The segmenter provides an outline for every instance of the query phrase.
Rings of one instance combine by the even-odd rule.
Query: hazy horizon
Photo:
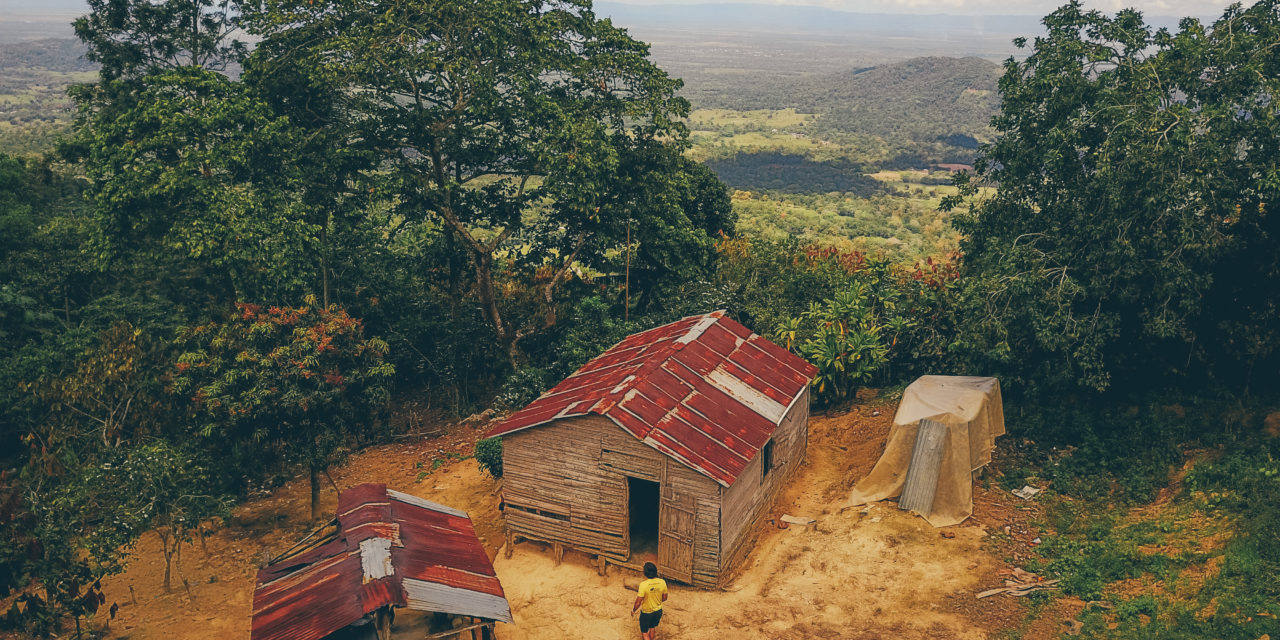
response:
[[[1011,16],[1043,16],[1064,3],[1056,0],[1032,0],[1011,4],[1003,0],[700,0],[696,2],[674,2],[670,0],[610,0],[596,5],[620,4],[655,7],[661,6],[686,8],[707,5],[756,5],[763,7],[807,9],[823,9],[855,14]],[[1151,16],[1173,17],[1217,15],[1232,2],[1225,1],[1178,0],[1088,0],[1084,6],[1113,13],[1124,8],[1136,8]],[[6,0],[0,8],[0,14],[29,14],[74,13],[84,10],[87,6],[84,0]]]

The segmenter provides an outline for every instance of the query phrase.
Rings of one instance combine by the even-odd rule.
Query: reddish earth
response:
[[[849,488],[871,469],[883,449],[894,406],[872,402],[812,418],[807,460],[769,518],[790,514],[817,518],[817,525],[782,530],[761,521],[751,559],[727,591],[702,591],[674,585],[660,635],[670,638],[718,638],[730,637],[895,639],[986,639],[1008,630],[1029,638],[1057,638],[1061,621],[1074,616],[1070,601],[1060,600],[1029,625],[1024,599],[996,596],[978,600],[974,593],[1003,584],[998,572],[1028,553],[1028,542],[1039,535],[1029,524],[1035,507],[998,488],[975,487],[975,515],[963,524],[940,530],[884,501],[871,507],[846,507]],[[611,567],[607,577],[599,577],[586,555],[571,552],[555,567],[550,552],[535,543],[520,543],[510,560],[499,554],[503,539],[497,500],[499,483],[480,472],[474,460],[453,460],[453,456],[469,454],[482,429],[481,425],[453,425],[441,436],[412,438],[359,452],[331,473],[338,487],[374,482],[468,511],[497,569],[513,609],[516,625],[499,625],[498,638],[629,638],[639,636],[629,612],[636,574]],[[111,627],[111,637],[150,640],[248,638],[254,576],[261,557],[284,549],[308,530],[308,483],[300,477],[265,497],[244,504],[205,543],[185,547],[172,594],[162,591],[163,562],[155,536],[145,536],[132,551],[128,571],[105,582],[108,601],[122,605]],[[334,490],[326,486],[323,508],[331,512],[337,502]],[[448,462],[420,480],[438,458]]]

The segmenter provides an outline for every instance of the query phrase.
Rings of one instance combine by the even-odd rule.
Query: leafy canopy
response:
[[[1186,18],[1177,33],[1150,29],[1136,10],[1109,16],[1070,2],[1044,19],[1048,34],[1035,39],[1025,60],[1010,59],[1000,83],[1003,107],[993,123],[1001,138],[982,151],[977,170],[999,187],[997,193],[955,222],[966,235],[962,246],[976,307],[977,351],[990,355],[1019,354],[1003,367],[1022,380],[1047,387],[1063,383],[1095,389],[1145,387],[1173,377],[1208,375],[1246,389],[1254,372],[1276,364],[1280,289],[1265,285],[1280,276],[1280,221],[1274,213],[1280,188],[1280,55],[1280,4],[1264,0],[1246,9],[1233,5],[1211,27]]]
[[[541,268],[551,269],[542,302],[566,279],[572,263],[601,257],[619,242],[627,208],[604,206],[627,162],[651,143],[683,145],[687,103],[674,95],[680,85],[647,60],[647,46],[592,13],[588,3],[576,1],[481,0],[445,4],[426,0],[358,2],[351,0],[253,0],[244,6],[247,30],[262,38],[249,64],[268,76],[290,68],[308,68],[313,82],[328,82],[338,103],[329,125],[342,131],[351,146],[370,153],[370,170],[385,178],[398,215],[408,222],[437,224],[451,234],[473,269],[473,290],[501,345],[509,349],[530,330],[504,313],[493,262],[501,249],[512,270],[531,276]],[[542,313],[553,325],[554,310]]]

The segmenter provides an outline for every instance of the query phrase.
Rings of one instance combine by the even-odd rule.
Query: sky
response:
[[[698,3],[749,2],[757,4],[819,6],[842,11],[884,13],[956,14],[1045,15],[1062,4],[1064,0],[697,0]],[[1109,12],[1131,7],[1139,9],[1148,15],[1179,16],[1190,15],[1218,15],[1232,1],[1192,0],[1086,0],[1085,6]],[[614,0],[631,4],[692,4],[676,0]]]
[[[851,12],[933,14],[1046,15],[1067,0],[610,0],[616,2],[639,5],[670,4],[708,4],[741,3],[816,6]],[[1127,7],[1136,7],[1149,16],[1217,16],[1232,2],[1227,0],[1086,0],[1085,6],[1111,12]],[[81,11],[87,8],[84,0],[0,0],[0,13],[38,11]]]

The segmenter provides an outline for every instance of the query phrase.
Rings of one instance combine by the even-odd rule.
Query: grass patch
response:
[[[1207,405],[1192,408],[1153,405],[1102,412],[1044,412],[1039,428],[1052,432],[1047,422],[1055,422],[1058,435],[1073,434],[1074,444],[1047,448],[1035,454],[1016,455],[1004,466],[1009,485],[1020,485],[1025,477],[1052,483],[1042,498],[1044,539],[1028,569],[1060,578],[1063,593],[1092,603],[1080,617],[1084,638],[1183,639],[1199,638],[1248,639],[1280,635],[1280,587],[1274,577],[1280,573],[1280,440],[1266,438],[1257,427],[1259,411],[1240,421],[1241,413]]]

